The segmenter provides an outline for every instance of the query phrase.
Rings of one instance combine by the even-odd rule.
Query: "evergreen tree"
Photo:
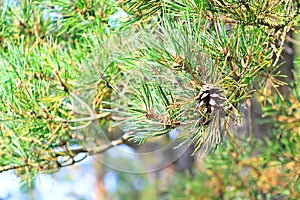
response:
[[[0,171],[15,170],[17,174],[30,179],[37,173],[52,172],[81,161],[88,156],[100,154],[117,145],[125,143],[144,145],[152,138],[165,135],[175,130],[180,133],[177,139],[182,143],[194,146],[194,153],[202,157],[218,149],[214,158],[207,156],[205,168],[199,176],[204,178],[191,180],[191,188],[178,188],[179,191],[197,191],[197,187],[204,184],[213,195],[207,198],[235,198],[245,196],[252,198],[272,198],[276,196],[299,198],[299,176],[300,172],[299,147],[300,118],[299,71],[295,70],[295,83],[286,83],[280,80],[280,59],[287,40],[292,40],[287,34],[298,30],[300,2],[288,0],[283,1],[241,0],[184,0],[172,1],[166,0],[144,1],[129,0],[117,1],[104,0],[50,1],[20,0],[21,1],[1,1],[0,62],[1,75],[0,104],[1,119],[0,128],[1,137],[0,148]],[[263,107],[265,116],[275,124],[272,134],[262,142],[252,138],[239,138],[230,127],[239,125],[242,118],[242,107],[250,97],[256,97]],[[123,131],[120,137],[105,141],[101,135],[111,138],[116,125]],[[278,87],[290,84],[288,97],[284,98]],[[240,174],[245,168],[249,179],[244,180]],[[208,194],[190,193],[188,195],[199,198]],[[254,156],[254,145],[258,148]]]

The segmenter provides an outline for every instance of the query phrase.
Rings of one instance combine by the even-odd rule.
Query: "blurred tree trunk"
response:
[[[279,92],[281,93],[284,98],[289,98],[289,92],[290,82],[294,81],[294,78],[292,70],[294,69],[294,50],[293,45],[290,39],[290,38],[294,37],[293,36],[291,32],[287,34],[287,41],[284,46],[284,49],[280,58],[279,62],[281,65],[278,69],[284,77],[278,77],[278,79],[286,83],[286,85],[278,88]],[[262,115],[262,111],[261,107],[259,103],[255,97],[252,97],[248,104],[249,113],[245,113],[245,117],[247,114],[246,120],[248,120],[248,126],[247,124],[249,135],[253,135],[256,138],[262,139],[270,134],[270,132],[272,128],[272,124],[270,123],[262,123],[263,118]],[[274,93],[277,91],[271,91]]]
[[[94,162],[94,167],[96,174],[96,200],[107,200],[108,196],[107,195],[107,191],[106,191],[103,179],[104,175],[103,165],[96,160]]]

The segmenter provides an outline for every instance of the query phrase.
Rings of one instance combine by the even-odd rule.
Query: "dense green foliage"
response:
[[[116,2],[108,0],[90,1],[86,0],[52,1],[19,0],[17,4],[4,0],[0,5],[0,83],[0,115],[0,171],[16,169],[16,173],[31,178],[38,172],[51,172],[80,161],[87,156],[101,153],[115,145],[130,141],[142,144],[154,137],[165,135],[174,129],[179,130],[181,140],[185,143],[194,145],[196,155],[204,156],[220,147],[214,154],[207,157],[203,166],[187,184],[179,184],[172,187],[168,197],[176,199],[184,190],[182,199],[214,198],[270,198],[278,196],[299,198],[300,150],[300,123],[299,66],[294,72],[296,79],[289,89],[289,97],[283,97],[277,89],[286,84],[278,79],[281,53],[284,49],[288,33],[297,30],[299,21],[299,1],[229,0],[183,0],[177,1],[161,0],[145,1],[125,0]],[[256,97],[263,107],[264,113],[273,124],[272,134],[261,141],[254,138],[239,138],[230,127],[239,125],[242,119],[241,108],[250,97]],[[121,139],[103,144],[99,134],[109,135],[112,127],[118,125],[125,133]],[[121,15],[123,9],[127,14]]]

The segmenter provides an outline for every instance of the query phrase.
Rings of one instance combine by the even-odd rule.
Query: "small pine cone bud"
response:
[[[197,106],[198,107],[204,107],[204,111],[207,113],[211,113],[215,110],[217,109],[218,110],[223,109],[223,103],[225,102],[226,98],[224,95],[224,91],[220,88],[211,84],[206,84],[201,88],[200,92],[196,98],[199,102]]]

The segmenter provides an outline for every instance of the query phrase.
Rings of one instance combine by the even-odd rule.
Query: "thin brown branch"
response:
[[[53,155],[58,159],[56,159],[56,163],[57,169],[73,165],[82,161],[89,156],[100,154],[105,152],[113,147],[117,146],[126,142],[130,139],[132,135],[130,134],[124,134],[121,138],[114,140],[109,143],[105,144],[101,146],[89,149],[83,148],[74,149],[70,150],[70,149],[63,151],[58,152]],[[22,169],[26,167],[31,168],[36,168],[36,163],[32,163],[32,164],[21,165],[13,166],[6,166],[0,167],[0,173],[6,171]],[[87,154],[85,155],[81,158],[77,160],[73,159],[78,155],[83,153]],[[38,164],[41,169],[50,170],[55,169],[53,168],[47,168],[47,166],[40,165]],[[65,158],[63,157],[67,157],[67,159],[63,161],[59,162],[58,158]],[[47,161],[48,160],[43,160],[39,162],[43,164],[43,161]]]
[[[20,169],[23,168],[28,167],[27,163],[26,165],[11,166],[1,166],[0,169],[0,173],[7,171]]]

